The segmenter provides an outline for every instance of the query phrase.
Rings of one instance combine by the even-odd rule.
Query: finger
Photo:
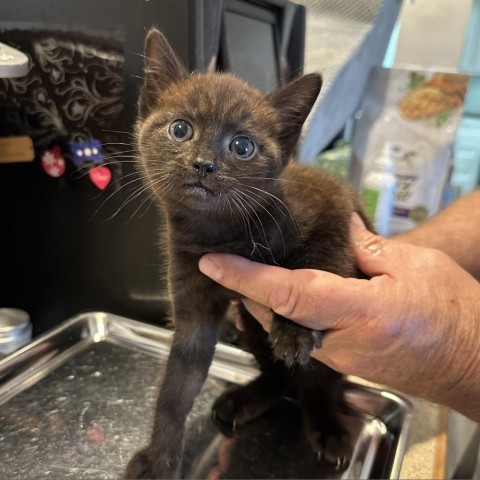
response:
[[[339,323],[347,312],[351,313],[352,307],[358,312],[359,307],[366,307],[364,300],[364,280],[346,279],[327,272],[305,269],[293,270],[256,263],[235,255],[221,254],[208,254],[200,260],[199,267],[202,272],[228,289],[233,290],[271,309],[278,314],[302,324],[311,328],[337,328],[344,325]]]
[[[351,367],[359,360],[355,354],[354,340],[352,340],[352,332],[347,332],[344,330],[326,330],[322,332],[322,341],[321,348],[314,349],[311,353],[311,357],[326,365],[334,370],[343,374],[355,374]]]
[[[292,271],[287,269],[257,263],[238,256],[226,254],[207,254],[200,259],[199,266],[200,271],[228,289],[233,290],[254,301],[275,310],[280,309],[288,303],[290,294],[289,286],[293,284]]]
[[[247,310],[262,326],[265,331],[269,332],[273,317],[272,310],[254,301],[247,298],[243,298],[242,301],[244,305]]]
[[[242,332],[244,331],[244,326],[242,318],[238,309],[239,308],[235,308],[235,313],[234,317],[235,325],[236,329]]]
[[[338,357],[335,353],[331,354],[327,349],[326,351],[323,347],[313,350],[311,353],[311,357],[322,363],[327,366],[336,371],[340,373],[349,375],[355,373],[347,367],[346,369],[344,364],[338,361]]]
[[[387,275],[392,277],[400,270],[404,270],[412,257],[416,254],[417,247],[382,237],[371,232],[367,229],[358,214],[354,213],[351,220],[351,236],[356,263],[362,272],[371,277],[383,275]]]

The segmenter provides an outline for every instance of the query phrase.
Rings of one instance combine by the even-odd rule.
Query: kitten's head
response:
[[[138,149],[141,168],[156,197],[168,203],[182,204],[187,209],[214,213],[218,215],[248,201],[252,205],[264,203],[268,198],[268,193],[278,190],[278,178],[289,159],[298,140],[302,126],[316,99],[321,87],[321,77],[315,74],[307,75],[281,89],[267,95],[262,94],[231,74],[213,73],[189,75],[173,52],[167,41],[159,31],[153,29],[147,34],[145,50],[145,82],[139,98],[139,118],[137,124]]]

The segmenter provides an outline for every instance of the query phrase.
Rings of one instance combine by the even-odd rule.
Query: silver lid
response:
[[[28,73],[29,61],[27,56],[22,52],[5,44],[0,42],[0,78],[12,78],[26,76]]]
[[[22,330],[30,324],[30,319],[29,314],[25,311],[20,309],[14,308],[0,308],[0,336],[7,334],[15,331]]]

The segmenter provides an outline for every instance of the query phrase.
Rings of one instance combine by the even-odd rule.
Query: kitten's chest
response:
[[[182,222],[172,222],[169,229],[165,232],[168,236],[168,241],[175,251],[201,256],[207,253],[228,253],[242,256],[262,263],[282,265],[290,254],[298,248],[298,243],[301,236],[297,225],[282,218],[276,218],[272,216],[265,218],[259,216],[249,221],[236,221],[223,223],[205,220],[194,224]]]

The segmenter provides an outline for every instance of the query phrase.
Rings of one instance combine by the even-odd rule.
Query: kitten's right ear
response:
[[[173,51],[168,41],[159,30],[152,28],[147,34],[145,42],[144,61],[144,70],[145,78],[144,85],[141,91],[139,101],[139,113],[141,117],[145,118],[155,106],[159,95],[172,83],[187,77],[188,73],[187,71]]]
[[[312,73],[303,76],[266,96],[267,101],[276,109],[279,115],[281,131],[279,138],[283,153],[283,161],[287,162],[295,147],[300,135],[302,127],[318,96],[322,85],[322,79],[321,75]]]

